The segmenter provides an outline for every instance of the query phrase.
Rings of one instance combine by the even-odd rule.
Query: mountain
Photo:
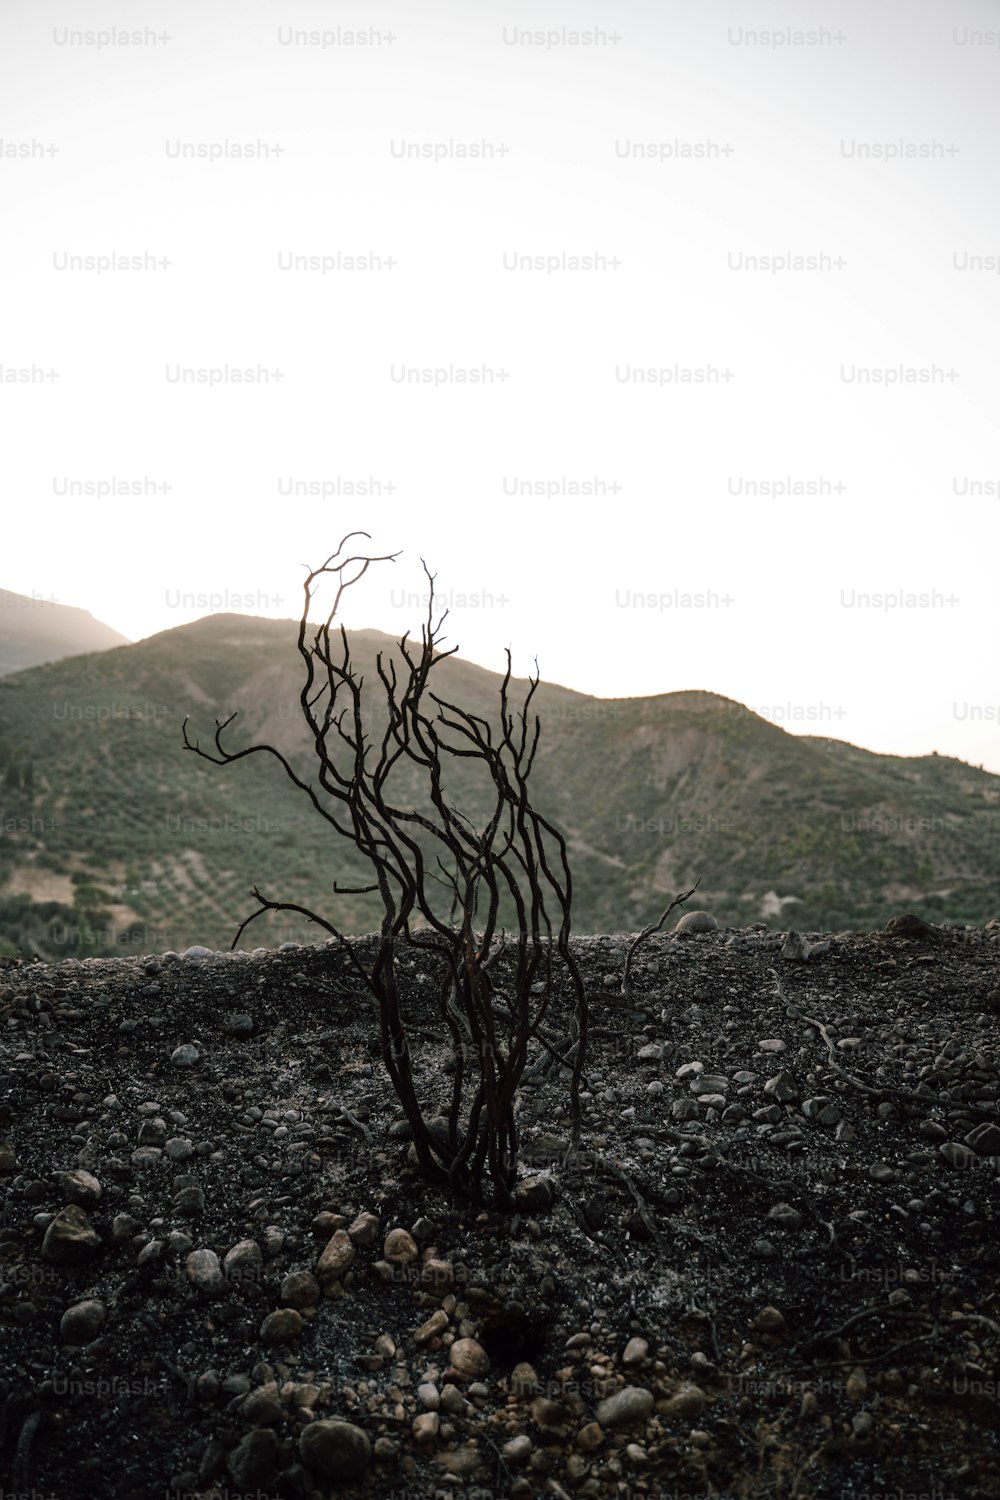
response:
[[[128,644],[127,638],[95,618],[86,610],[0,589],[0,677],[37,665]]]
[[[347,932],[372,930],[380,915],[377,897],[332,894],[333,883],[366,885],[365,861],[324,823],[270,755],[252,755],[229,767],[215,767],[182,748],[181,724],[210,748],[216,719],[240,710],[225,743],[234,750],[268,739],[307,777],[314,761],[299,709],[302,664],[295,648],[296,622],[217,614],[135,643],[36,667],[0,681],[0,938],[50,957],[99,951],[156,952],[197,943],[223,949],[255,906],[248,889],[256,882],[267,896],[313,908]],[[723,925],[747,926],[760,919],[805,930],[873,929],[898,910],[914,908],[933,921],[984,923],[998,910],[1000,778],[947,757],[884,757],[826,737],[793,735],[716,693],[689,691],[606,701],[543,682],[534,700],[543,731],[531,782],[534,802],[567,836],[574,882],[573,927],[580,932],[633,931],[657,918],[670,896],[701,878],[696,904],[711,909]],[[453,657],[434,668],[440,694],[495,723],[500,675]],[[376,654],[398,659],[398,642],[379,631],[349,633],[356,663],[366,676],[366,719],[378,734]],[[320,930],[289,913],[248,927],[241,947],[322,937]],[[448,765],[446,783],[453,804],[474,818],[484,804],[469,761]],[[422,789],[408,768],[397,779],[396,798],[419,809]],[[523,679],[510,686],[515,707],[526,689]]]

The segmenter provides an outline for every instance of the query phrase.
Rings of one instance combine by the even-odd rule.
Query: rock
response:
[[[686,1420],[698,1415],[704,1408],[706,1401],[705,1392],[697,1385],[683,1381],[672,1395],[656,1403],[657,1414],[671,1421]]]
[[[790,1231],[794,1231],[801,1227],[803,1220],[802,1213],[786,1202],[781,1202],[769,1208],[767,1219],[778,1227]]]
[[[501,1454],[506,1463],[515,1466],[522,1464],[528,1459],[532,1451],[533,1446],[531,1438],[526,1434],[521,1433],[510,1439],[502,1445]]]
[[[193,945],[185,949],[182,957],[189,960],[200,961],[204,961],[212,957],[214,951],[201,945]]]
[[[407,1265],[416,1260],[419,1254],[419,1249],[411,1234],[406,1229],[398,1228],[392,1230],[386,1235],[383,1246],[383,1259],[391,1264],[398,1265]]]
[[[487,1373],[490,1367],[490,1360],[483,1346],[474,1338],[460,1338],[453,1343],[448,1351],[451,1364],[460,1373],[470,1378],[479,1378]]]
[[[423,1262],[420,1274],[420,1286],[434,1294],[442,1296],[447,1294],[454,1284],[454,1268],[451,1262],[440,1260],[434,1257],[430,1257]]]
[[[448,1326],[448,1315],[441,1309],[437,1309],[427,1320],[417,1328],[413,1335],[415,1343],[419,1345],[426,1343],[444,1331]]]
[[[519,1361],[513,1368],[510,1379],[510,1389],[512,1394],[518,1397],[532,1396],[537,1393],[539,1386],[538,1376],[532,1364],[525,1361]]]
[[[380,1225],[379,1217],[369,1211],[358,1214],[347,1230],[348,1235],[354,1245],[359,1248],[367,1248],[376,1242]]]
[[[546,1438],[563,1436],[571,1415],[570,1409],[563,1403],[538,1395],[532,1400],[530,1410],[532,1420]]]
[[[627,1386],[599,1402],[595,1413],[597,1422],[603,1427],[619,1427],[646,1420],[653,1411],[654,1399],[652,1392],[644,1388]]]
[[[89,1171],[76,1169],[64,1172],[60,1176],[60,1187],[66,1202],[88,1207],[96,1206],[102,1197],[102,1186],[98,1179]]]
[[[802,935],[795,931],[789,931],[780,951],[781,958],[787,961],[804,961],[808,960],[811,950],[810,944]]]
[[[340,1280],[353,1263],[357,1252],[347,1233],[342,1229],[337,1229],[320,1255],[315,1271],[316,1277],[324,1291],[331,1284]]]
[[[97,1337],[106,1320],[107,1310],[104,1303],[97,1299],[87,1299],[73,1305],[64,1313],[60,1323],[60,1333],[65,1343],[79,1345],[88,1343]]]
[[[949,1166],[958,1169],[966,1169],[972,1166],[977,1160],[977,1155],[964,1144],[952,1141],[944,1141],[938,1148],[939,1155]]]
[[[674,929],[675,933],[680,935],[692,933],[711,932],[718,931],[718,922],[712,914],[704,910],[692,910],[681,916]]]
[[[537,1175],[521,1179],[515,1184],[514,1197],[518,1212],[528,1214],[544,1213],[550,1209],[556,1200],[557,1194],[557,1185],[553,1177]]]
[[[225,1291],[226,1285],[218,1255],[210,1249],[202,1248],[189,1253],[185,1261],[185,1269],[189,1279],[199,1292],[208,1297],[217,1297]]]
[[[199,1216],[204,1210],[205,1204],[205,1198],[204,1189],[199,1185],[191,1183],[178,1189],[174,1196],[172,1205],[174,1213],[180,1216],[193,1217]]]
[[[200,1058],[199,1049],[191,1044],[180,1044],[171,1054],[170,1061],[172,1066],[181,1069],[185,1069],[193,1067],[197,1064]]]
[[[237,1284],[260,1281],[263,1265],[263,1253],[255,1240],[245,1239],[236,1243],[227,1253],[223,1262],[223,1270],[228,1282]]]
[[[371,1443],[365,1431],[352,1423],[336,1419],[321,1419],[308,1423],[299,1437],[299,1453],[307,1469],[312,1473],[329,1480],[340,1482],[361,1477],[366,1473],[371,1457]]]
[[[759,1312],[750,1325],[751,1330],[755,1333],[778,1337],[784,1334],[787,1326],[783,1314],[775,1306],[767,1305]]]
[[[233,1480],[236,1492],[250,1495],[269,1488],[275,1472],[279,1451],[279,1442],[276,1434],[270,1427],[264,1426],[247,1432],[236,1447],[228,1454],[226,1465]]]
[[[240,1405],[240,1413],[247,1420],[257,1425],[264,1425],[282,1420],[284,1410],[278,1392],[278,1387],[276,1381],[270,1381],[246,1395]]]
[[[781,1053],[786,1050],[786,1044],[784,1040],[779,1038],[768,1038],[760,1040],[757,1044],[758,1050],[766,1053],[773,1054]]]
[[[593,1421],[584,1425],[577,1433],[576,1440],[577,1447],[584,1453],[595,1452],[605,1440],[604,1431],[598,1422]]]
[[[102,1247],[101,1237],[93,1228],[87,1215],[79,1205],[70,1203],[53,1217],[45,1232],[41,1249],[42,1257],[56,1264],[74,1265],[91,1259]]]
[[[936,942],[940,936],[937,929],[914,913],[898,914],[889,919],[883,930],[884,935],[888,937],[920,941]]]
[[[418,1444],[425,1444],[431,1442],[437,1437],[440,1426],[440,1418],[437,1411],[426,1411],[414,1417],[411,1427],[413,1437]]]
[[[417,1387],[417,1400],[422,1408],[427,1411],[437,1411],[440,1405],[440,1393],[437,1386],[430,1382],[423,1382]]]
[[[641,1337],[635,1336],[628,1341],[622,1356],[622,1363],[626,1366],[633,1366],[641,1364],[647,1357],[649,1349],[648,1341]]]
[[[18,1166],[15,1149],[10,1143],[2,1142],[0,1146],[0,1174],[9,1174],[18,1170]]]
[[[265,1317],[260,1328],[260,1337],[264,1343],[273,1346],[285,1345],[294,1341],[301,1332],[303,1321],[301,1314],[293,1308],[285,1307],[272,1312]]]
[[[964,1139],[965,1144],[979,1155],[992,1157],[1000,1156],[1000,1127],[988,1120],[975,1127]]]
[[[247,1037],[253,1033],[254,1025],[252,1018],[248,1013],[232,1013],[228,1018],[225,1028],[229,1035],[236,1037]]]
[[[800,1090],[793,1076],[788,1071],[782,1071],[772,1077],[768,1078],[764,1084],[764,1092],[779,1103],[795,1102],[800,1096]]]
[[[281,1301],[287,1306],[299,1309],[315,1305],[321,1295],[321,1288],[319,1282],[311,1272],[300,1270],[288,1273],[282,1281],[280,1291]]]

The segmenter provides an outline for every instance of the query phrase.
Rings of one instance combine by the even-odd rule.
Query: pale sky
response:
[[[1000,773],[1000,676],[997,672],[998,400],[1000,9],[994,0],[750,6],[744,3],[382,4],[347,9],[314,3],[87,5],[6,0],[0,20],[0,272],[6,292],[0,353],[4,514],[0,587],[83,607],[134,639],[222,610],[297,617],[303,574],[355,527],[371,532],[373,550],[404,554],[349,595],[343,623],[397,633],[420,626],[424,555],[452,604],[448,636],[466,658],[498,670],[510,645],[516,670],[606,697],[699,688],[726,694],[784,725],[895,754],[951,753]],[[269,373],[260,383],[235,383],[233,370]]]

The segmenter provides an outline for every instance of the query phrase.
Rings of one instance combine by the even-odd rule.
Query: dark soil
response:
[[[519,1113],[529,1209],[511,1217],[454,1202],[415,1173],[403,1119],[380,1058],[373,1009],[337,948],[0,966],[0,1406],[0,1493],[34,1500],[358,1496],[816,1497],[820,1500],[1000,1497],[1000,1252],[996,1240],[1000,1154],[997,1031],[1000,923],[986,929],[905,927],[910,935],[840,934],[806,960],[781,958],[784,934],[757,930],[653,937],[636,953],[631,996],[620,994],[628,937],[574,939],[591,1002],[582,1148],[570,1148],[567,1080],[554,1069],[523,1090]],[[416,957],[403,959],[419,1091],[432,1116],[451,1092],[435,996]],[[358,1478],[325,1479],[304,1431],[333,1417],[362,1430]],[[351,1268],[310,1298],[306,1279],[332,1236],[350,1229]],[[226,1254],[246,1239],[221,1288],[198,1289],[188,1269],[192,1249]],[[489,1358],[480,1375],[449,1354],[453,1340],[475,1340]],[[419,1257],[387,1259],[385,1235],[409,1229]],[[631,1420],[599,1405],[623,1386],[639,1390]],[[47,1230],[72,1198],[80,1203],[62,1251]],[[299,1303],[301,1329],[263,1321],[288,1300]],[[193,1067],[171,1061],[182,1044],[198,1049]]]

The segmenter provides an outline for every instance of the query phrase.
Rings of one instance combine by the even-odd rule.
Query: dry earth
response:
[[[620,995],[628,937],[574,939],[593,1015],[581,1150],[570,1150],[565,1080],[539,1072],[522,1093],[523,1212],[509,1217],[456,1204],[414,1174],[403,1120],[375,1046],[371,1002],[357,993],[345,955],[333,948],[0,966],[0,1409],[0,1494],[51,1500],[473,1496],[720,1497],[965,1500],[1000,1496],[1000,1253],[996,1241],[1000,1148],[997,1039],[1000,929],[937,928],[905,921],[881,934],[831,935],[809,956],[768,929],[653,936],[637,953],[631,996]],[[433,1112],[450,1090],[434,997],[417,957],[404,957],[421,1095]]]

